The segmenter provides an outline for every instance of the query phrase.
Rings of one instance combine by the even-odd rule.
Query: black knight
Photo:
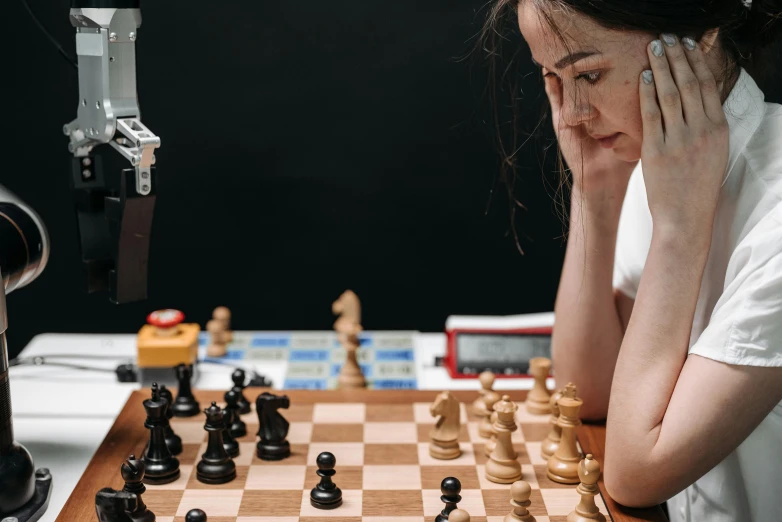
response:
[[[259,420],[259,429],[258,433],[260,440],[257,444],[257,454],[260,459],[270,461],[281,460],[290,456],[290,446],[288,441],[286,440],[289,428],[289,423],[277,410],[281,408],[288,409],[290,405],[289,396],[277,396],[265,391],[256,398],[256,408]]]

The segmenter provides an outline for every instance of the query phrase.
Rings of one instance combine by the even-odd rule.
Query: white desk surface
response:
[[[105,373],[75,370],[56,366],[20,366],[11,368],[10,377],[15,438],[32,453],[36,467],[47,467],[53,475],[53,489],[49,506],[41,522],[53,522],[131,393],[141,386],[137,383],[118,383],[113,370],[120,364],[133,361],[135,353],[136,335],[43,334],[34,338],[22,352],[20,357],[74,354],[109,356],[105,359],[76,359],[58,358],[57,361],[106,368],[113,371]],[[435,357],[445,355],[445,334],[416,334],[415,349],[419,389],[479,389],[477,380],[470,379],[452,380],[445,369],[434,365]],[[231,366],[202,363],[197,389],[231,389]],[[245,364],[247,370],[255,370],[271,379],[277,388],[284,380],[286,362],[259,365]],[[497,379],[495,389],[529,389],[533,385],[530,379]]]

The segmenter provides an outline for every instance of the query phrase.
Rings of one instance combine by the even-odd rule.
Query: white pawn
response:
[[[599,492],[597,483],[601,473],[600,464],[595,460],[591,454],[587,454],[580,464],[578,470],[580,482],[576,489],[581,496],[581,499],[576,507],[567,517],[567,522],[606,522],[605,516],[599,512],[594,499]]]
[[[525,402],[526,408],[529,413],[535,415],[547,415],[551,413],[549,402],[551,393],[546,386],[546,380],[551,370],[552,362],[550,359],[542,357],[535,357],[530,360],[529,365],[529,373],[533,376],[534,380],[533,388],[530,391]]]
[[[223,325],[224,337],[226,343],[231,343],[233,340],[233,333],[231,330],[231,312],[227,307],[223,306],[219,306],[213,310],[213,320],[219,321]]]
[[[500,395],[496,392],[491,390],[487,390],[482,397],[486,410],[492,412],[482,419],[479,425],[479,436],[486,439],[490,439],[493,434],[493,421],[492,417],[494,405],[501,399]]]
[[[482,417],[486,417],[490,415],[491,411],[486,409],[486,406],[483,400],[485,393],[492,390],[495,380],[495,374],[489,371],[485,371],[480,374],[478,378],[482,388],[479,391],[479,395],[472,404],[472,413],[477,416]]]
[[[448,522],[470,522],[470,516],[468,512],[462,509],[455,509],[449,513],[448,518]]]
[[[224,324],[217,320],[213,319],[207,322],[206,329],[210,335],[210,343],[207,348],[207,355],[210,357],[222,357],[226,355],[227,351],[227,337],[226,332],[224,329]]]
[[[511,498],[510,504],[514,509],[504,518],[503,522],[535,522],[536,520],[529,512],[527,507],[531,505],[530,497],[531,495],[531,487],[528,482],[520,480],[513,483],[510,490]]]

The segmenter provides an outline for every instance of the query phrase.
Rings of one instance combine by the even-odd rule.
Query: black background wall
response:
[[[554,177],[545,179],[532,150],[525,150],[532,170],[518,189],[527,208],[518,218],[522,257],[512,238],[507,200],[499,186],[490,197],[498,162],[481,100],[486,71],[458,58],[468,53],[483,20],[482,1],[378,2],[355,0],[338,3],[307,1],[292,2],[223,2],[202,7],[180,2],[144,2],[137,49],[138,90],[143,122],[161,138],[156,167],[159,186],[151,244],[148,301],[116,306],[103,295],[85,295],[79,262],[78,239],[68,186],[69,156],[62,125],[76,117],[78,74],[37,29],[19,1],[8,4],[14,30],[24,35],[25,47],[5,54],[11,87],[11,164],[0,181],[41,213],[51,236],[52,252],[48,268],[33,284],[8,296],[11,354],[41,332],[136,332],[148,311],[173,306],[203,326],[217,304],[232,308],[234,329],[331,329],[331,302],[348,287],[362,298],[365,329],[412,329],[441,332],[448,314],[510,314],[551,310],[564,251],[561,226],[552,197]],[[68,2],[45,3],[30,0],[32,8],[69,53],[75,54],[74,31],[68,20]],[[540,104],[530,105],[530,120],[540,115]]]
[[[553,196],[556,179],[551,155],[541,162],[541,142],[532,142],[518,152],[524,172],[516,193],[525,206],[516,220],[523,256],[517,251],[503,189],[494,183],[499,164],[483,99],[487,71],[458,58],[468,53],[484,18],[484,0],[448,0],[247,2],[227,1],[200,6],[183,2],[144,2],[137,49],[138,90],[143,122],[163,140],[157,155],[158,196],[151,244],[148,300],[137,304],[111,305],[105,295],[85,295],[79,262],[78,238],[68,185],[70,158],[61,126],[75,118],[78,99],[77,73],[35,26],[19,1],[5,7],[16,44],[5,52],[9,145],[1,182],[39,211],[48,227],[53,249],[47,270],[32,285],[8,296],[11,356],[39,332],[136,332],[150,310],[173,306],[203,326],[217,304],[232,308],[234,329],[330,329],[333,322],[329,305],[346,287],[355,290],[363,301],[365,328],[441,331],[449,314],[511,314],[552,310],[564,252],[563,229]],[[68,20],[69,2],[29,0],[33,9],[70,54],[74,54],[74,31]],[[534,73],[525,89],[523,127],[533,129],[541,112],[542,87]]]

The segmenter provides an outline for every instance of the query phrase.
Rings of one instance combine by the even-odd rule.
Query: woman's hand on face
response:
[[[562,83],[559,77],[546,75],[544,70],[545,90],[552,108],[552,121],[562,155],[572,173],[573,186],[587,196],[597,192],[617,194],[623,199],[630,176],[637,163],[632,163],[618,159],[614,151],[600,146],[598,142],[587,133],[583,124],[569,125],[564,121],[561,114],[563,95]]]
[[[640,80],[640,104],[643,127],[642,164],[649,206],[655,229],[672,233],[680,237],[687,233],[710,236],[719,192],[725,176],[729,150],[729,130],[720,99],[720,94],[715,78],[705,63],[702,51],[694,40],[685,37],[681,42],[674,35],[662,35],[661,39],[653,41],[647,48],[652,71],[643,71]]]

